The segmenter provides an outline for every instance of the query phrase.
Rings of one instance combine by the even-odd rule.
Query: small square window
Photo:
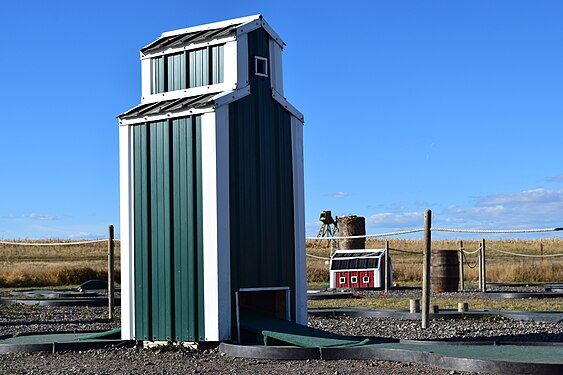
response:
[[[352,276],[351,278],[351,282],[352,284],[356,284],[358,282],[357,277],[358,276]]]
[[[344,277],[340,277],[339,280],[339,284],[345,284],[346,282],[346,278]]]
[[[255,75],[259,76],[268,77],[268,59],[263,57],[255,56]]]
[[[362,278],[364,284],[369,284],[370,280],[370,277],[368,276],[363,276],[363,280]]]

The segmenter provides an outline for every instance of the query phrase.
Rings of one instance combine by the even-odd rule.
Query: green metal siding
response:
[[[224,82],[224,45],[220,45],[211,47],[211,66],[212,84],[216,84]]]
[[[135,339],[192,341],[204,338],[203,289],[203,258],[201,192],[201,119],[199,115],[186,118],[148,123],[134,127],[134,151],[135,235],[134,251],[135,267]]]
[[[268,77],[262,77],[254,75],[254,56],[269,57],[268,36],[261,28],[248,34],[248,42],[251,94],[229,105],[230,136],[230,217],[231,239],[231,277],[232,293],[240,288],[255,287],[289,286],[291,291],[291,318],[295,320],[295,268],[293,194],[291,130],[290,114],[271,97],[270,81]]]
[[[151,315],[150,289],[145,286],[150,285],[150,233],[147,229],[149,226],[149,192],[147,183],[150,179],[147,156],[148,154],[148,136],[147,132],[148,126],[144,124],[135,127],[133,134],[134,182],[134,234],[135,254],[134,258],[135,268],[134,282],[135,304],[135,325],[136,339],[148,339],[151,335],[150,315]]]
[[[164,56],[152,59],[153,67],[153,82],[154,86],[152,91],[155,93],[161,93],[167,91],[166,86],[166,77],[165,60]]]
[[[173,156],[172,161],[173,169],[174,223],[174,282],[176,325],[176,340],[185,341],[192,341],[201,340],[204,332],[203,297],[203,253],[201,211],[201,184],[196,182],[201,180],[201,157],[200,140],[201,118],[199,116],[172,120],[173,138]]]
[[[177,54],[166,56],[168,72],[167,76],[168,82],[167,91],[180,90],[186,88],[187,79],[186,72],[186,58],[184,53]]]
[[[150,123],[150,169],[151,229],[152,285],[152,311],[153,315],[152,324],[153,339],[170,339],[172,330],[170,307],[171,300],[170,259],[170,230],[171,226],[170,217],[170,173],[168,127],[168,121]]]
[[[222,83],[224,82],[224,45],[218,45],[185,52],[152,58],[152,64],[153,86],[151,92],[152,94],[171,91]]]
[[[208,48],[189,51],[189,87],[195,87],[207,85],[209,84],[209,65]]]

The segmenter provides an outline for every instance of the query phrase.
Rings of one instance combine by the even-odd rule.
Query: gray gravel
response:
[[[315,361],[284,361],[232,358],[221,354],[215,349],[196,351],[184,349],[176,351],[157,351],[138,348],[115,348],[111,349],[60,353],[20,353],[0,354],[0,374],[177,374],[181,373],[198,374],[224,373],[233,374],[286,374],[290,372],[297,374],[448,374],[459,373],[416,364],[376,361]],[[309,317],[309,324],[313,327],[348,335],[388,337],[402,339],[447,339],[460,338],[480,340],[487,338],[499,340],[534,341],[550,341],[563,342],[563,324],[512,321],[507,319],[495,318],[480,320],[463,320],[433,321],[430,328],[426,330],[420,329],[419,322],[410,320],[341,317],[337,318]],[[0,334],[27,332],[109,329],[119,327],[119,322],[106,322],[107,312],[104,307],[60,307],[13,305],[6,306],[0,305]],[[393,292],[394,296],[415,295],[418,291]],[[116,314],[119,318],[119,307]]]

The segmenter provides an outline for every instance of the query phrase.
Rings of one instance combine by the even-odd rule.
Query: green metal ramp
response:
[[[241,329],[256,333],[260,344],[267,346],[283,344],[287,344],[305,348],[334,347],[354,347],[375,343],[368,338],[362,338],[345,336],[323,331],[270,316],[252,313],[246,313],[241,315],[240,325]]]

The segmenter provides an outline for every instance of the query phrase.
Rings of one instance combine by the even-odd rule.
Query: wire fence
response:
[[[108,239],[102,239],[98,240],[91,240],[81,241],[67,242],[49,243],[27,242],[0,241],[0,244],[6,245],[19,246],[39,246],[37,247],[44,246],[44,247],[51,246],[71,246],[87,244],[106,242],[108,242]],[[118,239],[113,239],[114,243],[120,240]]]
[[[488,234],[505,234],[528,233],[542,233],[562,231],[563,227],[556,227],[552,228],[515,229],[468,229],[446,228],[430,228],[431,231],[440,232],[463,233]],[[382,238],[407,234],[422,232],[425,228],[417,228],[413,229],[383,233],[347,236],[313,237],[306,237],[306,240],[317,240],[321,239],[330,241],[337,240],[368,238]],[[549,254],[529,254],[517,253],[488,247],[488,249],[498,253],[517,257],[540,258],[546,258],[563,257],[563,253]],[[480,254],[482,250],[482,245],[470,252],[462,248],[459,250],[463,255],[463,259],[467,261],[466,255]],[[396,252],[408,254],[423,255],[423,251],[415,251],[393,248],[389,248],[389,252]],[[307,257],[324,260],[330,260],[330,257],[324,257],[307,253]],[[475,268],[476,265],[472,266],[468,263],[469,268]]]

